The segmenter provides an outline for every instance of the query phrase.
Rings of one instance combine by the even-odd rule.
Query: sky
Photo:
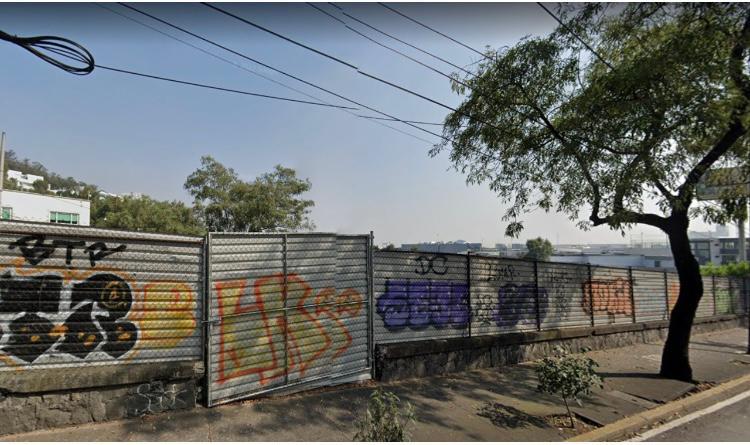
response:
[[[252,97],[145,79],[98,69],[88,76],[75,76],[51,66],[15,45],[0,41],[0,130],[6,132],[6,147],[22,157],[41,162],[51,171],[96,185],[111,193],[141,192],[157,199],[192,201],[183,186],[186,177],[199,166],[201,155],[211,155],[249,181],[279,164],[296,169],[298,176],[310,179],[313,188],[305,197],[316,201],[311,216],[318,231],[352,233],[374,232],[376,244],[460,239],[490,245],[515,241],[504,236],[503,204],[487,185],[467,186],[463,175],[452,169],[446,152],[433,158],[427,154],[437,138],[402,125],[388,123],[421,138],[429,143],[335,109]],[[206,84],[304,100],[311,99],[203,53],[94,4],[0,4],[0,30],[20,36],[55,35],[83,44],[94,56],[97,64]],[[404,119],[440,123],[448,110],[376,82],[342,65],[200,5],[144,3],[134,6],[242,53],[369,106]],[[340,23],[303,3],[220,4],[219,6],[277,32],[453,107],[462,99],[452,91],[447,79],[351,32]],[[513,45],[525,36],[549,33],[556,22],[535,4],[469,3],[409,3],[394,5],[397,9],[472,47]],[[479,55],[373,3],[340,4],[347,13],[462,67],[480,59]],[[616,243],[634,240],[660,241],[664,239],[657,229],[641,226],[624,236],[603,226],[583,233],[563,215],[538,211],[525,216],[520,241],[541,235],[555,243]],[[106,6],[262,74],[331,103],[350,104],[176,31],[114,3]],[[453,68],[349,21],[351,26],[449,74]],[[322,3],[317,6],[346,21],[335,7]],[[708,226],[697,221],[690,228],[705,231]],[[439,134],[439,125],[426,127]]]

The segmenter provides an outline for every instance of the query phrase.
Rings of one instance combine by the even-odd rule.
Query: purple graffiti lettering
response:
[[[464,328],[469,323],[468,286],[464,283],[456,283],[440,281],[397,281],[386,280],[386,292],[378,298],[376,310],[383,320],[385,327],[391,330],[396,330],[408,327],[415,329],[431,327],[441,328],[451,326],[458,328]]]

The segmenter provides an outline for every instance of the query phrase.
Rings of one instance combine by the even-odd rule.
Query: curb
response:
[[[684,398],[676,400],[622,419],[589,432],[567,439],[566,442],[582,442],[613,441],[627,434],[637,432],[644,427],[665,419],[677,413],[692,410],[698,405],[708,401],[712,398],[734,390],[743,385],[750,384],[750,374],[743,376],[721,384],[715,387]]]

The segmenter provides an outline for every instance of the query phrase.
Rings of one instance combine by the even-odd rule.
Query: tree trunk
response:
[[[677,215],[673,214],[665,231],[668,235],[675,265],[678,273],[680,286],[679,295],[671,314],[667,339],[663,349],[660,373],[662,377],[680,380],[688,382],[692,381],[692,371],[689,361],[689,346],[691,331],[697,308],[703,293],[703,284],[700,272],[700,267],[691,250],[688,235],[688,227],[689,221],[686,215]]]

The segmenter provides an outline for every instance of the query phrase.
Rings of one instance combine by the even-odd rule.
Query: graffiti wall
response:
[[[32,367],[73,366],[201,359],[201,347],[202,239],[39,224],[1,223],[0,228],[0,371],[21,370]]]
[[[604,267],[562,263],[541,262],[476,255],[457,255],[393,251],[379,251],[374,254],[374,333],[377,344],[437,338],[445,338],[571,327],[598,326],[662,320],[667,320],[679,294],[679,280],[676,274],[663,271]],[[698,317],[745,312],[741,281],[717,278],[715,307],[710,278],[706,278],[706,295],[698,308]]]
[[[376,340],[401,341],[430,338],[453,337],[467,335],[469,328],[470,312],[467,279],[467,264],[465,256],[439,253],[422,254],[406,252],[378,251],[374,259],[374,286],[375,304],[373,327]]]
[[[324,382],[361,372],[369,368],[368,297],[369,236],[211,234],[209,241],[210,330],[209,339],[210,368],[209,397],[211,404],[218,403],[280,387],[308,382]]]

